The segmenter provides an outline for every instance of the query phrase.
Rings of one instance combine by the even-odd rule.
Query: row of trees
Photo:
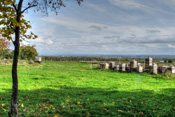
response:
[[[100,57],[90,56],[86,56],[82,57],[81,55],[81,57],[77,56],[71,56],[73,57],[69,56],[42,56],[42,60],[47,61],[71,61],[69,62],[74,61],[119,61],[119,58],[115,58],[109,57],[108,58],[104,57]]]

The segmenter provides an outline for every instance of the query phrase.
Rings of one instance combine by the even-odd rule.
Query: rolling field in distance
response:
[[[19,116],[28,116],[26,117],[35,116],[46,116],[50,117],[65,116],[135,116],[175,116],[175,76],[171,75],[153,75],[146,73],[140,73],[118,72],[110,70],[104,70],[98,69],[98,64],[83,63],[75,62],[43,62],[42,64],[24,65],[18,65],[19,91],[18,105],[19,109]],[[11,91],[12,87],[11,70],[11,65],[0,65],[0,117],[6,116],[9,110]]]

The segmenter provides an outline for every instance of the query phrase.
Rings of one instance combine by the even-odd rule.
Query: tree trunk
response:
[[[17,69],[18,60],[19,52],[19,48],[20,46],[19,41],[20,29],[21,28],[17,27],[15,33],[15,38],[14,47],[15,45],[14,55],[12,69],[12,75],[13,85],[12,89],[11,104],[9,113],[9,117],[13,117],[13,115],[18,116],[18,102],[17,104],[18,100],[18,84]]]
[[[19,54],[20,40],[19,42],[20,38],[20,27],[18,26],[16,26],[15,31],[15,41],[13,42],[15,47],[13,60],[12,71],[12,78],[13,82],[12,91],[11,101],[10,110],[8,114],[9,114],[9,117],[13,117],[13,116],[17,117],[18,115],[18,81],[17,72],[18,58]],[[21,16],[21,12],[23,0],[20,0],[18,5],[18,9],[16,11],[17,18],[16,19],[17,22],[20,23]]]

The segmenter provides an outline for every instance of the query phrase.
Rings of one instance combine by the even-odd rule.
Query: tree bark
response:
[[[14,55],[12,69],[12,75],[13,85],[12,89],[11,104],[9,113],[9,117],[13,117],[13,115],[18,116],[18,84],[17,69],[18,60],[19,52],[19,28],[20,27],[16,28],[15,35],[15,41],[16,39],[15,44],[15,46]]]
[[[17,72],[18,58],[19,54],[20,42],[20,27],[18,26],[16,26],[15,31],[15,38],[14,45],[15,47],[13,60],[12,69],[12,78],[13,82],[12,91],[11,101],[10,110],[8,114],[9,114],[9,117],[18,116],[18,79]],[[21,12],[23,0],[20,0],[18,5],[18,9],[16,11],[17,18],[16,19],[17,22],[20,23],[21,16]]]

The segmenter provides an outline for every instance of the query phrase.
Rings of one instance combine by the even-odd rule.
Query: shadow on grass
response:
[[[145,116],[175,116],[175,100],[174,102],[175,94],[174,95],[175,89],[166,89],[162,90],[162,93],[157,93],[153,91],[147,90],[136,90],[131,92],[125,91],[120,91],[107,89],[93,88],[89,87],[87,88],[69,87],[64,86],[60,87],[57,87],[57,89],[49,89],[49,88],[30,90],[31,91],[23,90],[19,90],[19,116],[45,116],[52,117],[57,114],[57,115],[68,116],[120,116],[118,115],[125,116],[132,116],[136,115]],[[7,116],[7,111],[9,107],[10,98],[11,90],[5,90],[5,92],[0,94],[0,104],[5,104],[5,106],[1,105],[0,112],[0,116]]]
[[[34,77],[36,78],[32,78],[30,79],[37,80],[50,80],[50,78],[46,78]]]

